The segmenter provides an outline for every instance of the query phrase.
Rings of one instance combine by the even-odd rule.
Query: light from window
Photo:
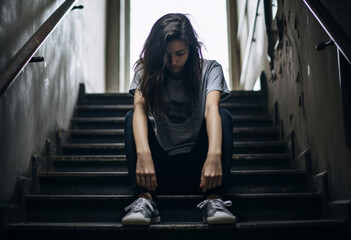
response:
[[[272,19],[275,19],[277,12],[278,8],[278,4],[277,0],[272,0]]]

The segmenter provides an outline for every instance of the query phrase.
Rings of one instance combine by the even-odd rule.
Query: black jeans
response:
[[[137,158],[132,126],[133,110],[129,111],[126,115],[124,128],[125,134],[125,145],[127,162],[131,184],[134,194],[138,195],[145,192],[149,192],[154,196],[160,194],[203,194],[205,197],[212,194],[217,194],[222,196],[227,193],[228,183],[230,175],[230,168],[232,156],[233,141],[233,137],[232,133],[233,129],[231,115],[227,109],[220,108],[219,112],[222,120],[222,165],[223,177],[221,186],[208,190],[203,193],[199,187],[202,168],[207,156],[208,148],[208,139],[205,119],[203,122],[196,143],[191,152],[187,153],[170,156],[163,149],[160,145],[154,133],[151,121],[148,119],[148,139],[155,168],[158,186],[156,192],[151,192],[145,188],[137,184],[136,179],[136,164]]]

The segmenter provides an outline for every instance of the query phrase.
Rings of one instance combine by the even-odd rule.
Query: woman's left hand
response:
[[[214,188],[221,185],[222,183],[222,177],[223,177],[221,161],[221,157],[218,153],[213,155],[209,154],[205,162],[202,170],[200,188],[201,188],[203,192],[209,189]]]

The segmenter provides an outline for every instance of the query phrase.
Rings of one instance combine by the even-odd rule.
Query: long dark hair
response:
[[[146,103],[147,110],[151,113],[163,109],[163,94],[162,87],[166,78],[166,64],[168,60],[167,53],[167,44],[173,40],[183,40],[189,47],[189,55],[184,67],[186,75],[184,83],[186,85],[187,93],[191,100],[193,106],[195,106],[199,96],[200,84],[201,79],[202,57],[201,48],[202,44],[197,39],[197,35],[186,15],[177,13],[173,13],[165,15],[155,22],[145,43],[139,59],[136,63],[135,69],[138,69],[143,71],[140,79],[139,86]]]

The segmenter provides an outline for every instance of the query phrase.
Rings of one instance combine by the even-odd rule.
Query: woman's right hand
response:
[[[136,168],[136,178],[137,184],[148,189],[150,191],[155,191],[157,187],[157,183],[156,172],[154,166],[154,164],[152,158],[151,153],[144,153],[142,154],[138,154]]]

